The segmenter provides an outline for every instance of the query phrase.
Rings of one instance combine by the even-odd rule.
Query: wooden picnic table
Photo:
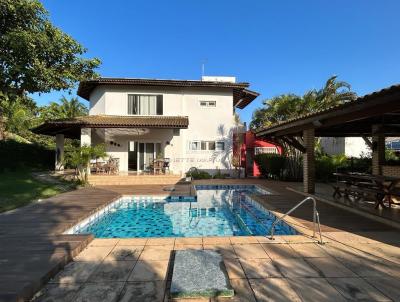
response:
[[[396,187],[400,182],[400,178],[396,177],[387,176],[381,175],[376,175],[361,173],[352,172],[348,173],[333,173],[337,178],[337,183],[334,187],[334,198],[338,193],[341,197],[340,185],[338,184],[342,184],[345,186],[344,191],[345,198],[350,194],[354,194],[356,196],[360,197],[364,196],[364,193],[374,193],[376,197],[375,208],[378,208],[379,206],[386,207],[384,204],[385,199],[388,199],[389,205],[395,204],[392,199],[393,195],[399,195],[396,191]],[[339,179],[343,179],[340,182]]]

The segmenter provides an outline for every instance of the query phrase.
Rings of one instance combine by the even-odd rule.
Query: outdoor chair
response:
[[[105,164],[100,162],[96,162],[95,165],[95,170],[96,174],[105,174],[106,172]]]
[[[166,174],[167,169],[168,171],[169,174],[170,172],[170,168],[169,170],[170,162],[170,158],[164,158],[163,165],[163,173]]]
[[[115,158],[110,158],[105,166],[105,170],[107,174],[118,174],[119,168],[119,159]]]
[[[145,166],[145,167],[143,171],[143,174],[153,174],[154,169],[152,168],[154,167],[153,164],[152,164]]]
[[[160,159],[156,160],[154,160],[153,164],[154,174],[159,174],[164,173],[163,169],[164,165],[164,161]]]

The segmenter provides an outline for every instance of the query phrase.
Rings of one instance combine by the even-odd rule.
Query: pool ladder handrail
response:
[[[318,230],[320,238],[320,241],[318,241],[319,244],[323,244],[323,242],[320,224],[319,214],[316,207],[316,202],[315,198],[311,197],[307,197],[293,207],[283,215],[275,220],[271,227],[270,240],[274,240],[274,228],[276,224],[284,219],[285,217],[289,215],[298,208],[302,205],[309,200],[313,200],[313,238],[317,237],[316,236],[316,226],[318,226]]]

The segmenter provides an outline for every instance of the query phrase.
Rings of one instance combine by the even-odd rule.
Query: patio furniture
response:
[[[161,174],[163,173],[164,161],[163,159],[155,159],[153,163],[153,168],[154,174]]]
[[[169,170],[170,162],[170,158],[164,158],[163,173],[166,174],[167,169],[168,171],[169,174],[170,172],[170,168]]]
[[[119,168],[119,158],[110,158],[107,163],[103,165],[106,174],[118,174]]]
[[[346,199],[350,200],[348,196],[353,196],[356,201],[362,199],[367,195],[375,195],[375,208],[381,206],[385,208],[384,201],[387,200],[390,208],[392,204],[396,204],[393,200],[393,196],[398,196],[398,188],[395,186],[400,182],[400,178],[380,175],[374,175],[362,173],[356,173],[333,173],[337,178],[337,182],[333,186],[334,191],[333,196],[337,196],[341,197],[342,193]]]
[[[104,174],[106,173],[106,169],[105,164],[104,162],[96,162],[95,165],[95,170],[96,174]]]
[[[154,164],[152,163],[144,167],[143,174],[147,174],[149,175],[154,173]]]

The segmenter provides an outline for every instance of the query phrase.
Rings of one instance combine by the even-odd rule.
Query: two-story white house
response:
[[[78,95],[89,102],[89,116],[65,120],[48,121],[34,130],[38,133],[56,136],[57,148],[56,169],[63,169],[62,164],[59,160],[63,154],[64,137],[80,139],[82,145],[105,144],[108,155],[118,160],[120,173],[135,172],[145,172],[156,158],[164,158],[168,160],[170,173],[182,175],[192,166],[212,173],[219,169],[224,173],[231,173],[233,168],[231,163],[233,144],[232,137],[236,127],[234,115],[236,108],[242,109],[255,99],[259,94],[248,89],[249,83],[237,83],[234,77],[203,77],[202,80],[172,80],[125,78],[102,78],[81,82],[78,89]]]

